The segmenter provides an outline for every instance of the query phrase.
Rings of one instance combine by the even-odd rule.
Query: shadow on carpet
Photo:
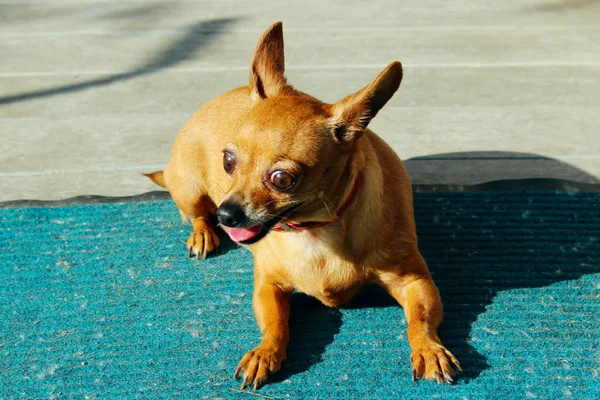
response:
[[[440,334],[447,347],[459,358],[465,370],[455,386],[411,381],[405,317],[400,307],[378,288],[368,287],[343,309],[330,309],[302,294],[292,296],[291,341],[285,366],[259,393],[269,398],[491,398],[506,397],[555,398],[559,397],[600,398],[600,332],[597,321],[600,314],[600,197],[593,193],[540,193],[415,193],[415,209],[421,249],[439,286],[446,311]],[[178,213],[171,201],[119,203],[50,208],[0,209],[0,371],[0,398],[63,397],[112,398],[253,398],[250,394],[235,392],[240,384],[231,378],[241,356],[260,341],[252,310],[252,261],[250,253],[227,242],[217,256],[198,262],[186,258],[184,242],[191,228],[179,223]]]

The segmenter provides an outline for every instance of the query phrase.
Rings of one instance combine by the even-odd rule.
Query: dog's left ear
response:
[[[255,50],[250,73],[250,87],[252,92],[252,96],[256,99],[262,99],[277,95],[288,85],[284,73],[284,48],[282,22],[277,22],[267,29],[259,41]]]
[[[333,131],[334,139],[340,143],[353,141],[360,136],[370,122],[398,89],[402,79],[403,72],[401,63],[396,61],[387,66],[371,83],[356,93],[345,98],[332,106],[330,123]]]

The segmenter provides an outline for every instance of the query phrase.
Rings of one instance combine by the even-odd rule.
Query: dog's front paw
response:
[[[188,257],[195,255],[198,260],[201,254],[206,260],[207,254],[215,250],[220,244],[219,238],[210,225],[208,221],[200,220],[196,219],[194,222],[194,231],[187,240]]]
[[[260,347],[246,353],[240,362],[234,375],[236,379],[243,370],[244,372],[243,376],[242,391],[247,386],[252,386],[255,390],[267,381],[268,375],[276,372],[280,369],[282,361],[285,359],[285,352],[279,352],[272,349],[261,349]]]
[[[411,355],[412,373],[413,382],[419,379],[435,380],[439,383],[452,383],[457,370],[462,371],[459,361],[444,347],[440,344],[431,341],[428,345],[418,349],[414,349]]]

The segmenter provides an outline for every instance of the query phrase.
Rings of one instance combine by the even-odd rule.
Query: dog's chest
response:
[[[285,265],[287,274],[291,279],[291,284],[297,289],[320,300],[326,305],[335,307],[345,303],[362,285],[367,278],[363,268],[352,260],[343,258],[326,244],[307,236],[300,240],[291,242],[287,252],[288,256]]]

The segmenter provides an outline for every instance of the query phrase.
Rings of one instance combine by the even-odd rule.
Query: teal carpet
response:
[[[345,309],[328,309],[300,293],[292,296],[291,343],[285,368],[258,394],[278,398],[547,398],[599,399],[600,391],[600,198],[598,194],[530,193],[416,193],[415,208],[422,249],[440,289],[445,306],[445,320],[440,333],[446,345],[460,359],[465,371],[454,386],[412,381],[404,312],[377,288],[368,288]],[[205,261],[187,260],[184,242],[191,227],[180,224],[177,209],[168,201],[46,208],[0,209],[0,398],[76,398],[97,399],[168,398],[261,398],[234,390],[241,384],[231,378],[241,356],[260,341],[251,306],[252,264],[250,253],[227,242],[219,254]]]

